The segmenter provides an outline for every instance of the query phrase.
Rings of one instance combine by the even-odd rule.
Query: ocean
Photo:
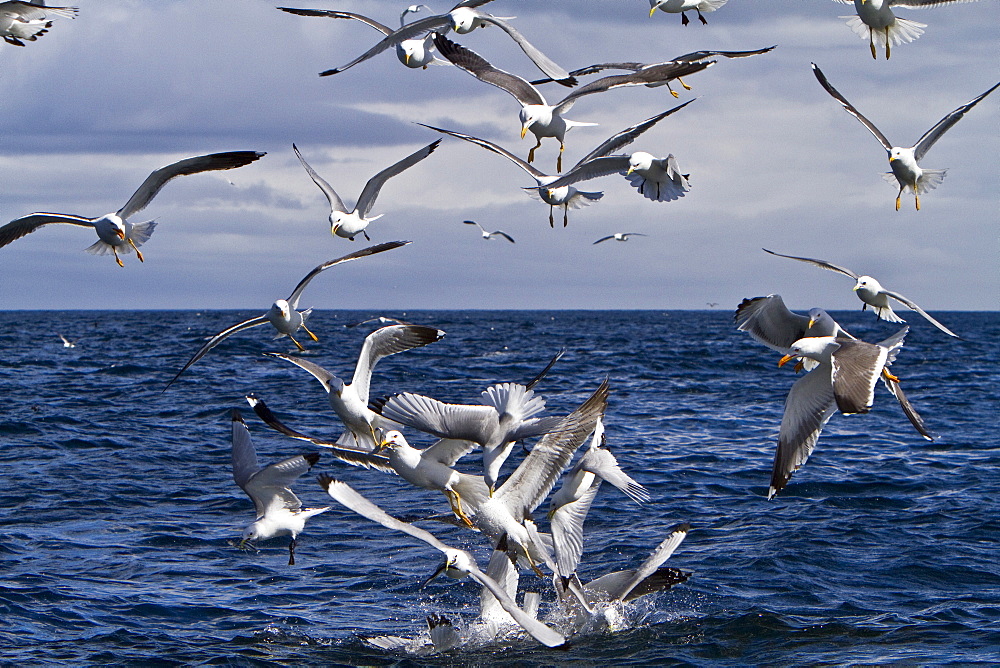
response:
[[[435,550],[338,507],[315,482],[320,471],[344,480],[393,514],[411,519],[448,511],[444,495],[412,487],[395,476],[348,466],[327,455],[293,487],[306,506],[336,505],[311,521],[299,538],[295,566],[288,566],[288,538],[275,538],[246,553],[234,545],[253,516],[253,505],[231,479],[230,411],[241,409],[263,464],[317,449],[269,430],[248,408],[244,395],[255,392],[287,425],[329,439],[340,432],[321,385],[302,369],[260,353],[292,351],[288,339],[274,340],[269,326],[237,333],[198,362],[164,393],[163,388],[208,336],[257,313],[245,311],[16,311],[0,314],[0,658],[3,665],[581,665],[585,666],[694,665],[995,664],[1000,661],[1000,352],[1000,313],[934,313],[965,339],[951,340],[910,312],[910,336],[892,368],[936,439],[923,441],[881,385],[871,414],[832,417],[809,461],[773,501],[765,499],[778,429],[794,371],[775,366],[779,356],[734,329],[731,308],[702,311],[416,311],[385,314],[447,331],[438,343],[384,359],[374,371],[372,396],[411,390],[453,403],[474,403],[491,382],[530,380],[560,348],[567,353],[537,388],[552,415],[569,413],[608,377],[607,446],[653,497],[641,507],[605,484],[587,519],[582,579],[638,565],[677,523],[690,522],[691,532],[667,564],[693,574],[687,582],[629,606],[625,630],[577,635],[566,649],[549,649],[524,636],[421,658],[374,648],[363,637],[419,634],[429,612],[445,613],[468,625],[478,614],[478,587],[440,578],[419,588],[441,560]],[[306,341],[308,359],[348,379],[369,326],[343,327],[374,313],[318,310],[309,321],[320,342]],[[856,336],[876,342],[896,329],[859,310],[832,314]],[[483,565],[489,554],[483,537],[457,527],[421,522],[445,542],[471,550]],[[547,583],[526,572],[521,584],[545,592]],[[458,468],[476,473],[482,459],[474,452]],[[410,443],[424,447],[433,440],[409,430]],[[551,587],[543,597],[543,616],[553,604]],[[77,343],[65,348],[58,333]],[[544,504],[536,517],[545,529]]]

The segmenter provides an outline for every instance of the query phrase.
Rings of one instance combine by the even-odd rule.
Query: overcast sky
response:
[[[827,0],[732,0],[702,24],[659,12],[649,19],[647,0],[497,0],[483,9],[510,17],[525,36],[567,70],[606,61],[655,62],[702,49],[754,49],[777,44],[770,54],[720,63],[685,80],[694,88],[675,101],[665,88],[629,88],[586,97],[567,116],[600,125],[575,129],[567,135],[566,167],[612,134],[688,99],[697,101],[647,132],[631,149],[674,155],[693,186],[682,200],[660,204],[642,198],[618,175],[582,185],[606,193],[602,201],[570,213],[569,227],[548,227],[548,208],[520,190],[533,182],[512,162],[448,137],[428,159],[385,184],[373,212],[385,215],[368,227],[373,243],[408,238],[412,245],[331,269],[308,286],[301,306],[379,310],[436,308],[705,308],[709,301],[731,309],[744,297],[779,292],[791,308],[858,308],[849,278],[767,255],[759,249],[818,257],[870,274],[932,311],[1000,308],[998,93],[983,101],[931,149],[922,166],[949,169],[947,178],[914,209],[912,194],[894,211],[895,189],[881,180],[889,165],[880,144],[816,83],[810,61],[895,144],[910,145],[944,115],[987,89],[1000,78],[1000,3],[990,0],[898,14],[928,24],[924,35],[876,61],[841,17],[854,8]],[[516,100],[454,67],[407,70],[390,50],[341,74],[320,79],[318,72],[347,63],[375,43],[380,34],[358,22],[293,16],[257,0],[79,0],[76,20],[55,18],[50,33],[22,48],[0,43],[3,136],[0,163],[0,216],[3,222],[40,210],[95,216],[118,209],[152,170],[186,156],[229,150],[266,150],[263,160],[238,170],[182,177],[170,183],[133,222],[154,218],[160,223],[144,250],[145,263],[82,252],[97,239],[88,229],[51,225],[0,249],[0,305],[6,309],[266,308],[316,265],[366,245],[330,236],[327,202],[292,154],[292,142],[352,207],[369,176],[439,137],[414,121],[476,134],[525,157],[533,139],[520,140]],[[492,28],[453,38],[502,68],[530,79],[541,75],[506,35]],[[394,26],[404,2],[290,2],[297,7],[350,9]],[[510,233],[518,243],[481,239],[465,218]],[[558,143],[546,139],[535,161],[540,169],[554,172]],[[617,231],[646,233],[626,243],[592,241]],[[550,85],[542,90],[551,102],[567,91]],[[451,4],[429,2],[440,13]]]

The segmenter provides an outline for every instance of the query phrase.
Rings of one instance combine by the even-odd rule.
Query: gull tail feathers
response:
[[[540,397],[534,396],[534,392],[521,384],[508,382],[488,387],[482,394],[482,404],[494,407],[500,415],[507,414],[523,419],[530,418],[545,409],[545,401]]]
[[[913,41],[923,34],[923,29],[928,25],[907,19],[896,17],[895,23],[888,28],[888,38],[892,46]],[[881,30],[872,31],[868,25],[864,23],[858,15],[839,17],[847,20],[847,24],[857,36],[866,40],[875,40],[883,49],[886,45],[886,36],[885,31]]]

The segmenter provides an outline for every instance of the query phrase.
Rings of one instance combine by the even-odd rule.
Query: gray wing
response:
[[[558,351],[548,363],[546,367],[541,371],[531,380],[525,384],[525,389],[530,390],[534,388],[539,382],[545,378],[548,373],[560,359],[564,356],[566,349],[564,348]]]
[[[300,359],[296,357],[279,353],[270,353],[263,353],[268,356],[285,360],[304,369],[320,381],[328,393],[331,391],[331,381],[336,379],[335,375],[318,365],[308,361]]]
[[[586,402],[574,411],[560,420],[556,428],[542,438],[516,469],[496,491],[494,496],[506,504],[515,517],[531,513],[548,494],[572,458],[574,452],[593,432],[606,407],[609,389],[606,379]]]
[[[660,567],[632,588],[628,595],[620,599],[626,603],[646,595],[666,590],[677,584],[685,582],[690,578],[691,574],[672,567]],[[592,595],[599,594],[602,598],[614,600],[607,592],[619,592],[632,581],[637,569],[630,569],[606,574],[588,583],[585,587],[585,592]]]
[[[343,447],[335,442],[308,436],[289,427],[283,423],[274,415],[263,401],[251,394],[246,396],[247,401],[258,416],[267,426],[289,437],[309,442],[318,446],[329,449],[332,455],[344,462],[352,465],[379,470],[388,473],[396,473],[395,469],[389,464],[387,457],[366,452]]]
[[[777,256],[809,263],[824,269],[844,274],[856,280],[860,277],[858,274],[846,268],[823,260],[811,258],[786,255],[774,252],[763,247],[764,252]]]
[[[289,488],[300,476],[309,471],[319,458],[318,454],[310,453],[305,455],[297,455],[266,466],[251,476],[249,480],[243,485],[243,489],[254,502],[258,519],[263,516],[268,509],[278,504],[289,510],[297,510],[301,508],[301,502]]]
[[[793,473],[805,463],[814,448],[823,427],[836,410],[836,402],[832,387],[830,366],[823,364],[806,374],[794,383],[786,399],[773,466],[768,498],[773,498],[787,483]]]
[[[126,219],[145,208],[167,182],[176,177],[210,171],[234,169],[251,163],[264,156],[265,152],[247,151],[237,151],[211,154],[184,159],[156,170],[149,175],[130,199],[117,213],[121,218]]]
[[[211,337],[192,357],[183,367],[167,384],[162,391],[164,391],[184,373],[189,368],[229,336],[239,331],[264,324],[268,321],[266,315],[252,318],[234,325]]]
[[[596,73],[607,69],[637,71],[646,65],[645,63],[635,62],[619,62],[617,63],[604,63],[596,64],[577,69],[569,72],[570,76],[583,76]],[[538,85],[553,82],[554,78],[545,78],[531,81],[531,85]]]
[[[478,138],[473,136],[428,125],[418,123],[418,124],[441,133],[478,145],[488,150],[498,154],[508,159],[537,180],[544,179],[546,175],[525,161],[499,146],[487,140]]]
[[[476,446],[475,442],[468,440],[442,438],[424,450],[421,457],[426,460],[438,462],[452,468],[459,459],[473,450]]]
[[[580,463],[580,467],[594,474],[611,484],[634,501],[640,504],[649,501],[650,497],[649,493],[644,487],[623,471],[612,453],[608,450],[600,448],[592,448],[586,452]]]
[[[919,8],[927,8],[952,4],[976,1],[974,0],[889,0],[888,5],[894,7]]]
[[[536,619],[526,614],[497,582],[482,572],[474,565],[469,571],[469,575],[492,593],[506,612],[527,632],[544,645],[551,647],[556,647],[565,643],[565,638],[560,634]]]
[[[490,406],[449,404],[422,395],[403,393],[392,396],[381,409],[381,415],[386,418],[412,428],[443,438],[473,441],[482,444],[497,427],[498,417],[496,410]]]
[[[45,225],[56,223],[64,223],[84,227],[94,228],[93,220],[86,218],[69,214],[49,213],[32,213],[32,214],[15,219],[0,228],[0,248],[32,232]]]
[[[550,523],[557,570],[560,577],[569,577],[575,572],[583,553],[583,525],[590,508],[602,482],[601,478],[597,477],[579,499],[556,508],[550,519]]]
[[[828,81],[825,76],[814,62],[811,65],[816,78],[826,91],[839,102],[849,113],[857,118],[880,142],[887,151],[891,151],[893,147],[889,141],[875,125],[863,115],[836,90]]]
[[[288,13],[302,16],[321,17],[357,20],[379,31],[384,35],[388,35],[392,33],[393,29],[370,18],[359,14],[344,11],[309,9],[300,9],[285,7],[277,7],[277,9]]]
[[[708,50],[692,52],[684,55],[673,58],[674,61],[687,62],[701,61],[707,58],[715,57],[738,58],[753,56],[769,52],[776,48],[777,44],[773,46],[755,50],[737,51],[716,51]]]
[[[510,24],[504,20],[484,13],[481,17],[482,21],[494,24],[509,35],[536,66],[547,76],[553,80],[566,86],[573,86],[577,84],[577,80],[564,69],[553,61],[534,46]]]
[[[840,346],[832,356],[832,380],[834,394],[838,409],[844,414],[867,413],[873,404],[874,398],[874,389],[885,365],[887,349],[875,344],[854,340],[838,340]]]
[[[886,290],[882,290],[884,294],[901,303],[922,316],[940,330],[950,336],[957,338],[962,338],[931,316],[915,303],[911,300],[898,293]]]
[[[491,233],[501,236],[512,243],[516,243],[514,239],[508,234],[500,230],[497,230]]]
[[[896,399],[907,417],[919,434],[929,441],[933,441],[934,438],[927,429],[923,419],[920,415],[913,407],[903,391],[899,383],[883,376],[883,380],[886,386]]]
[[[393,241],[372,246],[355,252],[333,260],[328,261],[319,265],[309,272],[295,287],[287,300],[291,308],[297,310],[300,298],[303,291],[310,281],[317,275],[323,271],[335,265],[396,248],[409,244],[411,241]]]
[[[615,592],[609,592],[612,600],[626,600],[634,588],[657,570],[667,560],[686,537],[690,527],[685,523],[674,528],[665,540],[656,548],[642,565],[636,569],[632,577],[620,585],[621,589]]]
[[[352,383],[362,402],[368,404],[369,388],[372,370],[381,359],[387,356],[429,344],[440,340],[446,333],[435,328],[419,325],[390,325],[374,331],[365,338],[353,378]]]
[[[668,62],[647,66],[635,72],[625,74],[603,77],[578,88],[562,99],[555,107],[555,112],[560,113],[568,111],[579,97],[620,87],[666,83],[671,80],[701,71],[714,64],[716,61],[703,61],[701,62]]]
[[[624,130],[611,137],[581,159],[577,164],[578,166],[592,159],[609,155],[632,143],[636,138],[661,120],[685,107],[695,100],[690,100],[671,109],[656,115]]]
[[[544,185],[547,188],[553,189],[604,176],[626,171],[630,164],[630,156],[607,156],[597,157],[578,164],[555,180]]]
[[[595,245],[603,242],[605,241],[612,240],[616,237],[613,235],[609,235],[611,236],[606,236],[599,239],[592,243]]]
[[[78,8],[66,6],[61,7],[51,6],[46,6],[44,1],[37,2],[8,2],[0,3],[0,6],[8,12],[15,12],[22,18],[26,20],[37,20],[44,19],[48,14],[69,18],[74,18],[78,12]]]
[[[314,182],[322,191],[327,198],[332,209],[347,214],[348,210],[342,200],[330,184],[321,177],[306,161],[303,157],[293,142],[293,150],[298,158],[303,167]]]
[[[318,76],[330,76],[344,71],[379,54],[388,49],[394,47],[402,41],[420,36],[430,31],[449,27],[450,19],[447,14],[429,16],[409,23],[389,33],[378,43],[346,65],[321,72]]]
[[[367,518],[388,528],[405,533],[424,542],[445,554],[451,549],[426,530],[400,520],[388,514],[348,485],[325,474],[320,474],[319,483],[333,499],[345,507]]]
[[[438,139],[375,175],[367,182],[357,202],[356,209],[359,216],[363,218],[367,216],[377,197],[381,188],[388,179],[401,173],[426,158],[437,148],[442,140]]]
[[[440,54],[450,62],[468,72],[480,80],[504,90],[517,99],[522,105],[541,104],[546,104],[545,99],[527,80],[494,67],[486,60],[474,52],[438,34],[434,39],[434,43]]]
[[[983,99],[997,88],[1000,82],[969,102],[959,107],[943,118],[922,136],[914,146],[914,158],[919,162],[926,153],[941,136],[956,123],[970,110]]]
[[[734,317],[738,330],[747,332],[753,339],[778,352],[787,353],[791,345],[806,334],[810,317],[797,314],[788,310],[779,294],[773,294],[765,297],[746,298],[737,307]]]
[[[231,414],[232,426],[232,459],[233,479],[240,488],[244,489],[251,477],[261,469],[249,431],[238,409],[233,409]]]

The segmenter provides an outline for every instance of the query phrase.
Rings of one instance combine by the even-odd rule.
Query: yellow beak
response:
[[[121,240],[125,240],[126,236],[124,231],[119,229],[120,230],[116,230],[116,233]]]
[[[524,139],[528,130],[527,126],[523,126],[521,130],[521,139]]]
[[[785,355],[780,359],[778,363],[778,367],[781,367],[788,362],[792,360],[797,356],[794,355]]]
[[[626,176],[633,174],[634,168],[630,166],[627,171],[626,174]]]
[[[649,15],[650,18],[652,18],[655,12],[657,7],[656,8],[655,6],[651,8]]]
[[[815,320],[811,318],[810,319],[808,323],[807,328],[807,329],[812,327],[815,322]]]

